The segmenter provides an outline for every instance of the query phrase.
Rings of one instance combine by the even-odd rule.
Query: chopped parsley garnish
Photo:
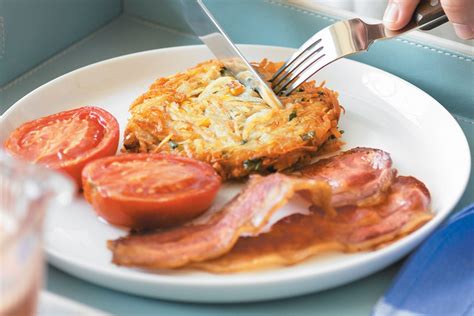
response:
[[[225,76],[226,75],[228,70],[227,69],[226,67],[222,67],[220,70],[220,74],[221,76]]]
[[[244,161],[243,164],[244,169],[248,171],[259,171],[262,167],[262,160],[261,158],[258,158],[254,159],[249,159]]]
[[[288,118],[288,121],[290,121],[297,117],[297,115],[296,111],[292,111],[294,112],[291,112]]]
[[[168,142],[171,149],[176,149],[179,145],[175,142],[171,140]]]

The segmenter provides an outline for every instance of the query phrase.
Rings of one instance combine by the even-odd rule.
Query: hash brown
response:
[[[320,148],[330,139],[336,139],[340,137],[337,126],[341,111],[336,92],[324,87],[324,85],[316,86],[314,81],[304,83],[297,90],[287,97],[281,97],[283,108],[272,108],[264,102],[257,92],[244,86],[228,73],[222,63],[215,59],[202,63],[184,72],[156,80],[144,94],[135,100],[130,109],[131,116],[125,129],[124,152],[165,152],[185,156],[207,162],[225,179],[245,177],[251,173],[263,173],[283,170],[298,163],[309,161]],[[267,81],[282,64],[264,60],[253,66]]]

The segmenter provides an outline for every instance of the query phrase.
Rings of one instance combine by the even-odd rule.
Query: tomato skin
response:
[[[78,189],[82,186],[81,176],[82,170],[90,161],[107,156],[114,155],[117,151],[119,140],[119,125],[114,116],[105,110],[97,107],[86,106],[70,110],[61,112],[30,121],[23,124],[11,133],[4,143],[4,147],[7,152],[15,158],[43,164],[47,167],[61,172],[71,177],[76,182]],[[46,140],[44,139],[36,139],[31,135],[48,126],[54,130],[54,124],[76,117],[86,120],[88,124],[92,124],[96,130],[94,135],[96,134],[100,136],[92,140],[85,138],[80,140],[81,148],[80,152],[76,152],[72,157],[54,159],[50,158],[47,162],[37,161],[37,153],[29,151],[29,147],[22,143],[27,136],[37,147],[41,147]],[[74,138],[74,135],[66,135],[59,128],[52,134],[47,134],[51,141],[62,141],[69,138]],[[61,157],[60,151],[56,156]]]
[[[117,156],[103,158],[92,162],[85,167],[82,174],[85,199],[90,202],[98,215],[112,224],[138,229],[147,229],[167,227],[178,225],[190,220],[200,215],[210,207],[221,185],[221,178],[209,164],[192,159],[169,154],[124,154]],[[113,163],[134,162],[139,161],[163,162],[193,171],[192,179],[196,180],[191,184],[175,191],[166,189],[171,185],[164,189],[165,193],[156,193],[152,195],[136,194],[127,189],[130,184],[127,179],[116,175],[112,175],[108,166]],[[159,165],[152,170],[155,174],[144,180],[157,179],[156,173],[161,171]],[[118,189],[112,190],[100,181],[114,182],[113,186]],[[143,191],[149,188],[144,186],[137,188]],[[169,172],[169,168],[165,172]]]

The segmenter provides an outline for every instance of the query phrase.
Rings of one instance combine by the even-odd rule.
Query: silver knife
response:
[[[187,23],[212,52],[236,78],[240,82],[247,87],[256,90],[267,104],[273,108],[282,108],[281,102],[272,90],[244,57],[220,26],[208,9],[201,0],[181,0],[182,5]]]

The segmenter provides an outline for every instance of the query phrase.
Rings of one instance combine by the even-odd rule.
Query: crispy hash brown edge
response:
[[[130,109],[131,117],[126,126],[123,151],[132,152],[165,152],[185,156],[207,162],[225,179],[244,177],[252,173],[263,174],[286,169],[296,164],[304,164],[311,160],[322,146],[329,141],[333,144],[327,148],[339,149],[337,140],[342,136],[337,127],[342,108],[339,104],[337,92],[324,87],[324,82],[317,87],[314,81],[305,83],[289,96],[280,98],[285,107],[281,109],[263,109],[268,118],[245,128],[251,131],[268,131],[268,137],[253,139],[242,136],[242,126],[236,129],[236,141],[230,146],[221,144],[218,136],[202,141],[202,136],[193,129],[208,132],[213,125],[225,121],[235,125],[230,116],[217,118],[211,115],[207,117],[204,113],[194,117],[188,113],[200,105],[197,101],[202,90],[227,74],[225,68],[219,61],[212,60],[202,63],[184,72],[156,80],[146,92],[135,100]],[[235,108],[235,99],[246,89],[233,82],[226,86],[228,90],[219,101],[211,101],[221,107],[217,112],[228,113]],[[270,62],[265,59],[254,66],[265,79],[268,80],[282,64]],[[262,101],[257,104],[240,100],[239,104],[244,106],[243,110],[266,106]],[[179,111],[186,112],[186,118],[178,117]],[[188,88],[183,94],[183,84]]]

